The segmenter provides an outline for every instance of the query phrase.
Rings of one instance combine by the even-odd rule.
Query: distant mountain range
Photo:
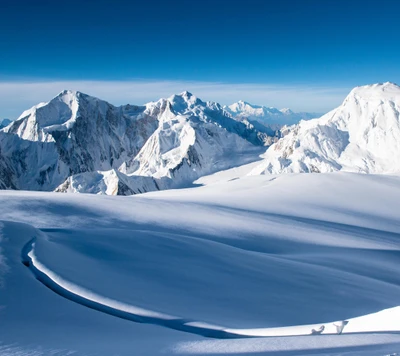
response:
[[[11,120],[4,118],[6,119],[0,119],[0,129],[4,128],[5,127],[11,123]]]
[[[309,120],[317,114],[295,113],[288,109],[278,109],[252,105],[242,101],[224,107],[214,102],[204,102],[187,92],[141,106],[127,105],[116,107],[104,101],[79,92],[65,90],[47,103],[42,103],[26,111],[15,122],[6,122],[0,133],[0,188],[49,191],[128,195],[157,190],[189,186],[199,177],[257,160],[262,153],[264,159],[250,174],[276,174],[288,172],[330,172],[340,170],[368,173],[398,173],[400,169],[400,87],[390,82],[355,88],[340,107],[317,119]]]
[[[259,106],[250,104],[244,101],[239,101],[229,106],[224,106],[224,109],[228,111],[235,119],[240,120],[256,121],[274,130],[278,130],[284,125],[292,125],[296,124],[301,120],[307,120],[322,116],[318,113],[294,112],[287,108],[279,110],[273,107]]]

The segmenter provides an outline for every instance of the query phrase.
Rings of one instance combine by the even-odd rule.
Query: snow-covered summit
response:
[[[146,141],[155,130],[158,124],[159,111],[154,111],[152,107],[127,105],[116,107],[104,101],[76,91],[65,90],[48,102],[39,104],[24,112],[18,119],[3,130],[0,137],[0,153],[13,171],[7,175],[14,177],[14,185],[20,189],[47,190],[53,190],[70,175],[93,171],[105,171],[118,167],[128,159],[135,156]]]
[[[231,167],[249,161],[249,154],[255,158],[260,151],[260,147],[273,143],[265,127],[257,127],[235,120],[217,103],[209,101],[204,102],[188,92],[184,92],[178,95],[174,95],[167,99],[161,99],[153,105],[166,108],[159,121],[159,126],[142,148],[136,157],[126,163],[121,169],[125,173],[131,175],[149,176],[160,179],[165,178],[171,179],[174,186],[191,183],[200,176]]]
[[[266,115],[266,114],[279,115],[280,111],[276,108],[256,105],[251,104],[245,101],[240,100],[240,101],[228,106],[227,109],[233,113],[237,114],[238,115],[245,115],[245,114],[257,117],[262,117]]]
[[[370,85],[360,86],[354,88],[350,93],[348,97],[354,96],[359,97],[366,101],[373,100],[389,100],[394,101],[399,99],[398,96],[399,96],[400,86],[395,83],[391,82],[386,82],[384,83],[378,83]]]
[[[286,115],[292,115],[295,113],[289,108],[282,108],[284,109],[280,109],[280,113],[281,112]]]
[[[203,102],[191,93],[187,91],[185,91],[177,95],[173,95],[167,99],[171,104],[174,109],[178,112],[183,113],[182,111],[185,111],[189,109],[193,108],[197,105],[199,105],[203,104]]]
[[[330,172],[339,170],[366,173],[400,173],[400,87],[394,83],[386,83],[363,86],[353,89],[343,102],[341,106],[318,119],[300,122],[290,133],[268,149],[262,164],[254,170],[252,174],[269,173],[298,172]]]

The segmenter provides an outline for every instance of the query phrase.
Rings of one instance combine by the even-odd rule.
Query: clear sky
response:
[[[258,104],[312,111],[326,111],[338,105],[352,87],[376,82],[400,82],[399,0],[199,0],[195,1],[171,0],[122,0],[14,1],[2,0],[0,11],[0,117],[16,118],[21,111],[38,102],[48,100],[63,89],[81,90],[118,104],[130,102],[138,104],[187,89],[201,98],[217,100],[225,104],[241,99]]]

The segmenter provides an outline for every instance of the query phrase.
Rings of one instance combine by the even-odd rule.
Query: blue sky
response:
[[[339,104],[350,89],[357,85],[388,81],[400,82],[400,49],[398,37],[398,15],[400,11],[400,1],[396,0],[323,0],[265,0],[139,1],[105,0],[89,1],[15,1],[2,1],[0,16],[0,117],[15,117],[24,109],[38,102],[48,100],[67,85],[69,89],[82,90],[109,100],[115,104],[144,102],[172,94],[171,90],[188,90],[205,99],[214,99],[226,104],[239,99],[271,106],[289,106],[296,110],[326,111]]]

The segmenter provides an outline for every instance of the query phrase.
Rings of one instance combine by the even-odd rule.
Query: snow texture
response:
[[[399,252],[400,178],[387,175],[364,175],[340,172],[320,175],[294,174],[275,176],[249,176],[231,180],[227,171],[218,183],[210,178],[205,186],[123,197],[8,191],[0,191],[0,215],[4,221],[1,231],[1,253],[8,267],[0,294],[0,348],[27,354],[42,354],[111,355],[132,355],[132,350],[139,355],[173,354],[186,355],[198,354],[337,355],[384,355],[400,351],[400,277],[398,271]],[[312,334],[323,326],[322,335]],[[336,334],[343,325],[342,335]],[[238,168],[229,172],[237,175]]]

